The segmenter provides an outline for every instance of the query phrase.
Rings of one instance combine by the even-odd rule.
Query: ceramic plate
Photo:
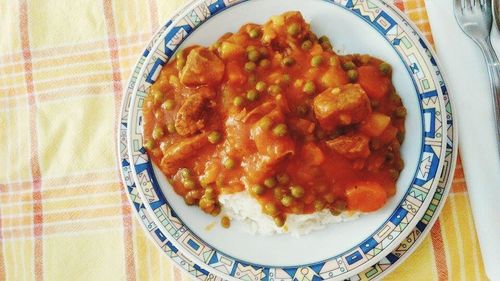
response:
[[[361,22],[352,22],[354,26],[364,23],[378,32],[373,33],[384,40],[389,40],[386,47],[381,41],[380,49],[371,45],[369,50],[350,48],[350,41],[342,39],[341,30],[322,30],[322,22],[314,20],[325,15],[314,15],[318,7],[301,10],[311,22],[315,32],[328,34],[333,39],[340,42],[340,49],[344,48],[348,52],[366,52],[383,58],[393,64],[396,74],[399,55],[401,72],[406,73],[410,86],[398,82],[402,77],[394,77],[396,86],[410,112],[407,127],[415,128],[417,139],[419,134],[426,136],[420,138],[423,142],[417,150],[418,143],[410,143],[407,148],[403,147],[403,153],[408,167],[412,159],[411,153],[416,151],[415,169],[421,165],[416,174],[412,170],[407,174],[407,182],[401,179],[398,183],[398,190],[403,190],[398,198],[393,200],[393,206],[389,206],[383,215],[363,217],[364,225],[372,223],[377,226],[374,233],[353,224],[342,224],[342,229],[359,231],[369,239],[352,239],[349,249],[327,249],[325,258],[315,253],[309,253],[288,247],[294,253],[301,253],[299,259],[282,258],[290,254],[276,254],[271,247],[265,245],[266,239],[258,242],[265,247],[258,249],[272,256],[271,260],[260,260],[257,255],[240,253],[242,247],[231,249],[226,247],[225,252],[233,252],[231,256],[221,253],[216,241],[203,242],[214,238],[189,223],[192,216],[204,216],[194,210],[182,211],[187,216],[176,215],[171,208],[182,210],[182,205],[176,206],[176,195],[168,194],[169,188],[161,178],[161,174],[156,174],[161,185],[157,185],[154,173],[141,147],[140,102],[149,83],[153,81],[160,68],[186,35],[190,34],[186,41],[188,45],[194,42],[207,44],[223,33],[211,35],[207,30],[216,29],[205,23],[195,31],[196,25],[188,26],[194,22],[199,24],[211,17],[217,26],[216,17],[238,15],[237,7],[248,10],[250,4],[262,7],[262,1],[252,1],[227,8],[228,3],[195,3],[182,15],[170,25],[160,37],[159,43],[152,47],[153,52],[145,52],[134,74],[140,69],[138,76],[139,83],[135,84],[135,77],[131,81],[131,86],[127,92],[126,101],[132,97],[130,121],[130,146],[136,170],[139,174],[131,173],[141,185],[140,189],[149,203],[145,205],[150,211],[154,220],[161,221],[163,228],[159,233],[163,233],[161,243],[170,238],[174,246],[187,255],[202,267],[226,277],[234,277],[253,276],[259,279],[274,278],[284,279],[309,274],[324,277],[345,277],[353,274],[380,259],[411,231],[411,226],[416,224],[432,198],[438,179],[435,175],[446,161],[443,135],[446,134],[446,125],[439,123],[444,112],[442,91],[434,69],[432,60],[427,57],[430,53],[426,49],[424,41],[419,40],[418,35],[412,32],[405,33],[404,28],[413,30],[392,8],[382,3],[364,3],[366,7],[353,5],[348,3],[330,3],[319,1],[315,4],[323,5],[328,14],[336,12],[343,22],[342,11],[349,24],[349,16],[353,16]],[[269,7],[269,14],[257,19],[249,18],[234,24],[234,28],[247,21],[263,22],[268,16],[296,7],[278,1]],[[334,241],[338,226],[317,235],[313,241],[323,236]],[[125,170],[126,180],[129,186],[135,185],[130,179],[129,171]],[[383,33],[379,23],[387,23],[388,19],[392,19]],[[195,16],[208,11],[204,19],[192,20]],[[280,239],[295,246],[298,242],[282,237]],[[388,227],[389,231],[385,237],[380,232]],[[220,230],[220,236],[234,231]],[[245,236],[236,229],[234,236]],[[392,45],[393,56],[386,54]],[[367,13],[374,8],[379,14]],[[201,249],[199,256],[194,248]],[[413,38],[418,45],[411,45]],[[424,123],[419,132],[417,126]],[[124,168],[128,167],[128,162],[124,162]],[[218,16],[212,16],[223,10]],[[352,34],[349,30],[343,34]],[[403,44],[405,48],[397,49]],[[128,102],[124,102],[125,110]],[[423,194],[421,189],[427,189]],[[366,14],[370,15],[365,17],[360,16]],[[340,253],[335,255],[336,250]]]

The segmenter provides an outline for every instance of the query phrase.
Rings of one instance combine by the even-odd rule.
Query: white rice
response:
[[[313,231],[321,229],[330,224],[349,220],[353,220],[359,217],[359,213],[345,212],[337,216],[332,215],[330,211],[325,210],[311,214],[298,215],[294,214],[288,215],[285,226],[280,228],[276,225],[271,217],[262,213],[260,204],[246,191],[227,195],[219,195],[219,201],[222,206],[222,212],[232,219],[242,222],[246,231],[253,234],[268,235],[285,233],[289,233],[293,236],[298,236],[305,235]]]

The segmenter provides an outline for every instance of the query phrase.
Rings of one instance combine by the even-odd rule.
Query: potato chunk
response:
[[[326,142],[327,146],[339,154],[348,159],[352,159],[365,158],[370,155],[369,142],[369,138],[363,135],[353,135],[351,136],[340,136],[332,140]]]
[[[214,53],[207,48],[203,47],[197,47],[190,51],[187,57],[186,63],[180,74],[180,79],[183,84],[187,86],[194,86],[219,84],[224,74],[225,66],[221,59]]]
[[[329,88],[315,97],[313,101],[313,107],[315,115],[320,124],[323,129],[330,130],[334,129],[337,125],[348,125],[360,123],[362,121],[371,113],[371,108],[369,99],[363,89],[358,84],[348,84],[339,88]]]
[[[280,46],[288,46],[292,42],[301,42],[310,32],[310,27],[308,23],[306,23],[300,12],[296,11],[291,11],[280,15],[271,17],[271,20],[266,23],[263,27],[263,33],[262,40],[263,44],[268,45],[273,43]]]

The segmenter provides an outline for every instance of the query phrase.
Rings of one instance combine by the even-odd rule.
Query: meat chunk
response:
[[[322,128],[330,131],[339,125],[349,125],[359,123],[365,119],[371,112],[370,100],[362,88],[356,84],[348,84],[338,88],[329,88],[315,97],[313,101],[313,105],[314,113]]]
[[[348,159],[366,158],[370,155],[369,142],[369,138],[363,135],[354,135],[350,136],[340,136],[332,140],[326,142],[327,146],[339,154]]]
[[[177,171],[178,167],[180,161],[184,160],[189,157],[193,156],[198,150],[208,144],[208,140],[207,133],[203,133],[180,141],[165,149],[163,158],[160,165],[163,172],[168,176],[172,176]]]
[[[207,48],[203,47],[197,47],[190,51],[187,57],[186,63],[180,74],[180,79],[183,84],[187,86],[194,86],[218,84],[222,79],[224,74],[225,66],[221,59],[214,53]]]
[[[209,98],[213,93],[209,88],[204,87],[202,88],[198,88],[196,92],[192,93],[186,98],[181,106],[178,111],[175,118],[175,127],[178,134],[182,136],[186,136],[191,135],[195,133],[204,128],[205,124],[205,114],[208,107]]]

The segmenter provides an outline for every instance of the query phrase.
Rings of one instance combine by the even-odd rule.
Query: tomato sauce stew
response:
[[[261,204],[263,213],[273,217],[278,226],[284,225],[287,214],[307,214],[327,209],[336,215],[346,210],[368,212],[380,209],[395,192],[395,183],[404,165],[400,153],[400,146],[404,138],[406,110],[391,81],[392,70],[389,64],[368,55],[337,55],[326,35],[318,38],[299,12],[287,12],[273,17],[264,25],[245,24],[235,33],[227,33],[210,47],[191,46],[179,52],[162,70],[156,82],[152,85],[143,105],[144,127],[144,145],[150,157],[168,178],[176,193],[183,197],[187,205],[196,205],[208,214],[217,215],[221,209],[217,196],[246,190]]]

